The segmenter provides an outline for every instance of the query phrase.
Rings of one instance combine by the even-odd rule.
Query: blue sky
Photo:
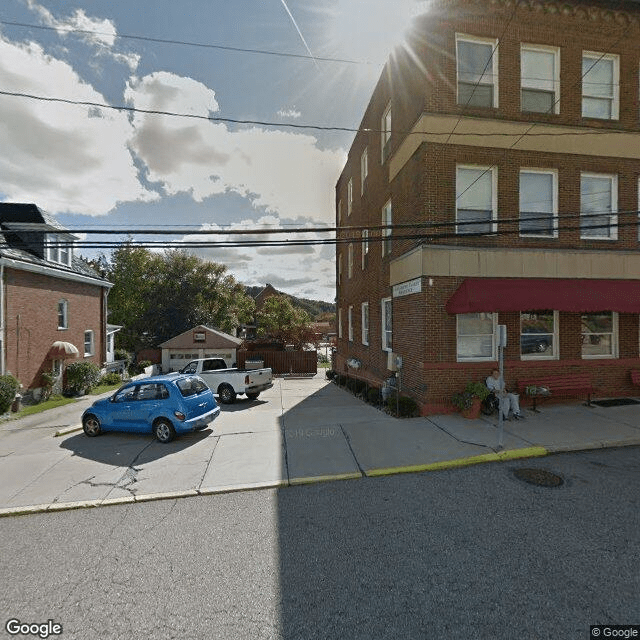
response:
[[[334,188],[354,134],[287,128],[286,123],[357,128],[388,53],[400,39],[409,22],[413,0],[285,0],[162,0],[104,1],[90,0],[3,0],[0,17],[0,90],[103,104],[243,120],[270,122],[280,126],[246,125],[118,111],[0,95],[0,201],[34,202],[70,228],[129,228],[189,225],[189,239],[201,229],[239,229],[331,226],[334,219]],[[293,295],[326,300],[334,300],[334,246],[197,249],[200,256],[226,264],[233,277],[248,285],[270,284]],[[127,35],[293,54],[314,56],[358,61],[369,64],[352,64],[152,42],[122,37]],[[21,22],[33,27],[11,26],[5,22]]]

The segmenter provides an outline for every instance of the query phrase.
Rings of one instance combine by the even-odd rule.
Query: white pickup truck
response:
[[[179,372],[199,375],[213,392],[218,395],[221,402],[225,404],[232,404],[235,400],[237,395],[245,394],[251,400],[256,399],[261,392],[273,386],[272,375],[272,370],[268,368],[245,370],[234,368],[228,368],[223,358],[205,358],[192,360]]]

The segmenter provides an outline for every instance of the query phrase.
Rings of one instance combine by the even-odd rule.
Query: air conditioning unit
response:
[[[397,354],[392,352],[388,352],[387,357],[387,369],[391,371],[396,371],[402,367],[402,357]]]

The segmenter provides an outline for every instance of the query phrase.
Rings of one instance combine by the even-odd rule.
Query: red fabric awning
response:
[[[481,312],[551,310],[578,312],[616,311],[626,313],[640,313],[640,280],[598,279],[515,278],[466,278],[445,306],[447,313],[455,314]]]

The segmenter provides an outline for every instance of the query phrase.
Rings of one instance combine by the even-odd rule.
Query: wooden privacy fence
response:
[[[238,368],[246,368],[246,360],[262,360],[264,367],[271,368],[274,375],[291,374],[315,374],[317,371],[317,351],[247,351],[241,350],[237,352],[237,360]]]

